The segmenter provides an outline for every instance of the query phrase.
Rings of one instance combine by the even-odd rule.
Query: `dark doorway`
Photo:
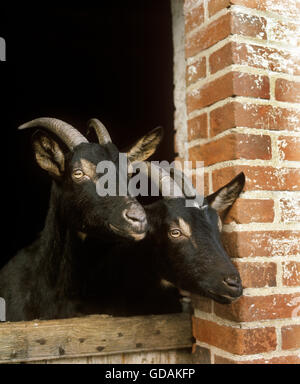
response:
[[[115,143],[120,149],[134,142],[137,138],[156,126],[161,124],[165,129],[165,140],[154,159],[171,161],[174,157],[173,148],[173,58],[170,1],[150,1],[132,0],[119,2],[101,2],[91,7],[57,7],[40,3],[33,8],[27,8],[23,5],[1,11],[0,35],[6,39],[7,51],[7,61],[0,64],[2,91],[1,133],[3,174],[2,179],[2,202],[3,242],[6,246],[0,257],[0,267],[18,250],[31,242],[43,226],[48,204],[50,180],[34,162],[30,140],[32,132],[16,132],[17,125],[37,117],[46,116],[59,118],[72,124],[84,133],[87,120],[94,116],[100,118],[108,128]]]

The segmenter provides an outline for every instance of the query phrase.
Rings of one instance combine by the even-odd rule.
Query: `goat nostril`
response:
[[[229,277],[224,279],[224,283],[232,289],[236,289],[240,288],[241,284],[240,285],[240,280],[237,278],[233,278]]]
[[[144,222],[146,219],[145,213],[142,211],[133,207],[133,208],[128,209],[124,211],[124,215],[127,220],[135,222]]]

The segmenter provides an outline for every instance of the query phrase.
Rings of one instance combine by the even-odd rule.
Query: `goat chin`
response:
[[[141,233],[127,232],[122,230],[111,224],[109,224],[110,229],[116,234],[126,238],[132,239],[136,241],[139,241],[145,238],[146,234],[146,232]]]
[[[191,293],[189,291],[183,290],[180,289],[179,292],[182,296],[187,297],[191,297]]]

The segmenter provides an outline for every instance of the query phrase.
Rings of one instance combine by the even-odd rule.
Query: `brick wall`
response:
[[[245,289],[243,297],[230,305],[221,305],[200,297],[193,299],[195,310],[193,325],[196,341],[195,350],[201,362],[222,363],[300,363],[300,52],[300,2],[295,0],[172,0],[175,53],[175,103],[177,116],[175,120],[175,143],[179,158],[205,161],[206,192],[213,192],[243,170],[246,175],[246,184],[244,192],[230,211],[224,223],[223,234],[224,245],[240,272]],[[185,72],[185,83],[181,77]],[[193,169],[194,176],[199,171]]]

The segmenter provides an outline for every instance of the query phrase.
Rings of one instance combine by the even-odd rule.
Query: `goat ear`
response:
[[[238,197],[243,189],[245,182],[245,176],[243,172],[238,175],[226,185],[222,187],[214,193],[206,197],[209,205],[220,213],[222,212],[232,205]]]
[[[143,161],[147,159],[155,152],[163,137],[163,127],[157,127],[145,135],[140,139],[128,150],[127,155],[129,161]]]
[[[51,137],[41,131],[36,131],[32,137],[32,142],[36,160],[40,167],[49,172],[49,174],[55,178],[60,178],[64,171],[65,163],[65,159],[64,154],[58,143]]]

